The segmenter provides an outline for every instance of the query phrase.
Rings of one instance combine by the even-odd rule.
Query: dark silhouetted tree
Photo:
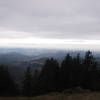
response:
[[[39,94],[38,91],[39,90],[38,86],[38,82],[40,71],[39,70],[35,70],[33,76],[33,95],[35,96]]]
[[[67,53],[67,55],[63,61],[62,60],[61,69],[61,76],[62,86],[61,84],[62,88],[62,89],[66,89],[72,87],[71,80],[72,82],[72,69],[73,65],[72,62],[72,58],[69,53],[68,55]]]
[[[7,67],[3,65],[0,65],[0,96],[14,96],[19,94],[18,87],[14,80],[12,78],[9,72]]]
[[[94,84],[96,80],[96,76],[97,64],[92,54],[92,52],[88,51],[87,51],[85,55],[85,57],[83,63],[83,78],[82,76],[83,82],[83,87],[85,88],[89,88],[90,89],[94,88],[93,84]]]
[[[59,77],[59,65],[57,61],[55,59],[51,58],[52,59],[47,59],[41,71],[39,78],[39,83],[40,93],[46,93],[56,91],[58,90],[59,82],[58,83]]]
[[[22,94],[25,96],[32,96],[33,92],[33,80],[32,73],[30,67],[27,67],[27,69],[25,73],[24,80],[22,84]]]
[[[73,73],[72,71],[73,76],[72,74],[73,80],[72,78],[73,82],[72,80],[73,87],[81,86],[81,74],[82,68],[82,64],[80,56],[80,54],[76,54],[78,55],[74,58],[73,57],[72,63],[72,67]]]

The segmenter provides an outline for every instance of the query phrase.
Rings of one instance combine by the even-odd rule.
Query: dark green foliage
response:
[[[40,74],[38,70],[35,70],[33,76],[33,95],[35,96],[39,94],[39,89],[38,84],[39,74]]]
[[[62,88],[66,89],[65,88],[71,87],[71,83],[70,83],[72,80],[72,72],[73,68],[72,70],[73,65],[72,62],[72,58],[69,53],[68,55],[67,53],[67,55],[63,61],[62,60],[61,68],[61,72],[62,78],[61,76]]]
[[[95,89],[94,83],[96,83],[97,77],[96,79],[97,73],[97,63],[96,63],[94,58],[91,52],[89,51],[87,51],[85,55],[84,59],[81,59],[79,54],[76,54],[78,55],[74,58],[72,58],[68,53],[67,55],[63,61],[61,65],[61,74],[62,78],[61,76],[62,82],[62,89],[73,88],[79,86],[83,88],[90,89]]]
[[[52,59],[47,59],[41,71],[39,78],[39,84],[40,92],[43,93],[57,91],[59,82],[58,80],[59,78],[59,65],[57,61],[55,59],[51,58]]]
[[[31,71],[30,67],[28,67],[25,73],[24,82],[23,80],[22,89],[22,94],[25,96],[32,96],[33,90],[33,80]]]
[[[83,87],[86,88],[92,89],[96,88],[93,86],[96,81],[97,69],[97,64],[92,54],[92,52],[88,51],[87,51],[85,55],[85,57],[83,63],[83,74],[82,72],[83,75],[82,80],[83,78],[82,84],[83,82]]]
[[[81,80],[82,66],[82,61],[80,57],[80,54],[76,54],[78,55],[74,58],[73,57],[72,64],[73,64],[72,67],[72,87],[77,87],[81,85]]]
[[[18,89],[17,85],[14,81],[10,75],[6,66],[2,65],[0,67],[0,96],[13,96],[18,95]]]
[[[41,94],[45,94],[51,92],[57,92],[62,91],[68,89],[72,89],[72,90],[78,87],[86,89],[95,90],[100,90],[100,71],[98,70],[97,69],[97,64],[94,58],[94,57],[90,51],[87,51],[84,58],[81,58],[79,53],[78,55],[77,53],[76,57],[72,57],[70,54],[67,54],[65,58],[63,60],[60,66],[59,62],[53,58],[49,59],[46,60],[41,70],[35,70],[34,73],[32,73],[30,67],[28,67],[25,73],[25,75],[22,84],[22,90],[21,92],[23,96],[36,96]],[[14,81],[11,77],[8,71],[8,69],[3,66],[0,66],[0,95],[13,95],[17,94],[17,87]]]

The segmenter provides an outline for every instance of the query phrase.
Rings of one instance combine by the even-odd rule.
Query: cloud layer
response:
[[[51,38],[64,39],[100,39],[100,0],[0,0],[0,38],[15,38],[34,37]]]

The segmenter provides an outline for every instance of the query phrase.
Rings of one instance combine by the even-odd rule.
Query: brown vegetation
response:
[[[31,97],[1,97],[0,100],[100,100],[100,93],[96,92],[91,93],[93,92],[90,92],[86,93],[78,93],[70,94],[66,93],[66,94],[61,93],[57,93],[53,94],[55,93],[48,95],[43,96]]]

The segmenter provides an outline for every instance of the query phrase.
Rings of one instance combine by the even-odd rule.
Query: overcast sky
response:
[[[36,41],[39,39],[41,40],[40,43],[41,45],[41,42],[49,41],[49,42],[53,40],[55,42],[51,44],[66,44],[62,42],[66,40],[71,40],[72,47],[73,47],[74,41],[75,42],[78,41],[77,44],[80,45],[81,40],[88,40],[92,41],[92,40],[96,43],[92,45],[91,43],[88,42],[89,46],[91,44],[91,48],[94,47],[95,49],[94,45],[96,45],[96,49],[100,44],[94,41],[98,40],[99,42],[100,36],[100,0],[0,0],[0,41],[1,41],[0,45],[7,45],[8,41],[14,45],[17,43],[17,38],[20,42],[21,45],[22,43],[21,39],[25,41],[24,45],[28,43],[26,43],[31,37],[31,41],[30,46],[33,43],[36,45],[36,42],[35,43],[34,42],[34,37]],[[13,42],[16,40],[16,41],[14,44]],[[67,47],[68,45],[67,46],[68,43],[66,43]],[[56,41],[60,40],[59,41],[59,42]],[[32,40],[33,37],[33,41]],[[5,43],[4,41],[5,39]]]

